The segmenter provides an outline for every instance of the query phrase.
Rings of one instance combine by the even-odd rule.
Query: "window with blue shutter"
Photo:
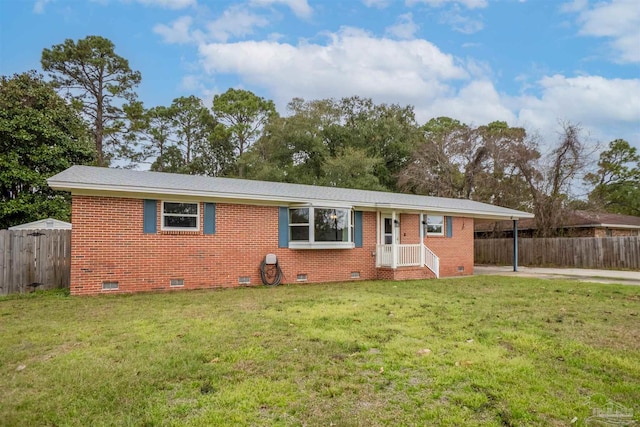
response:
[[[153,200],[145,199],[143,202],[143,233],[154,234],[157,232],[157,201]]]

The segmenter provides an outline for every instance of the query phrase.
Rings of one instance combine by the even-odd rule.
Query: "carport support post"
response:
[[[513,271],[516,272],[518,271],[518,220],[513,219]]]

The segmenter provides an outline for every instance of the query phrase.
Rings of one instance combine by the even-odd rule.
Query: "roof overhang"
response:
[[[143,199],[148,198],[155,198],[176,200],[221,201],[234,204],[272,205],[276,206],[289,205],[301,205],[335,207],[350,207],[358,210],[369,211],[392,211],[410,213],[428,212],[456,216],[463,216],[488,220],[517,220],[527,218],[533,218],[534,214],[503,208],[505,213],[488,210],[449,207],[445,208],[421,205],[321,199],[310,195],[305,197],[245,192],[234,192],[203,190],[191,188],[167,188],[135,185],[135,183],[118,185],[75,181],[58,179],[54,176],[47,181],[49,185],[53,190],[69,191],[74,195],[135,198]],[[481,208],[485,204],[479,204]]]

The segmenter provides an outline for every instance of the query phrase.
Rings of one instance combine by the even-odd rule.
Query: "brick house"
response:
[[[529,213],[466,200],[304,185],[79,166],[74,166],[48,179],[50,188],[72,192],[72,235],[71,294],[78,294],[228,287],[261,284],[260,266],[267,254],[274,254],[281,269],[283,283],[387,279],[396,280],[443,277],[473,274],[474,219],[493,220],[531,218]]]

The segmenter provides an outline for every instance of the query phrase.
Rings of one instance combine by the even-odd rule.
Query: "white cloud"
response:
[[[203,66],[208,73],[236,73],[244,83],[266,89],[281,107],[294,97],[317,99],[355,95],[371,97],[380,102],[396,102],[406,104],[424,103],[450,93],[451,89],[446,82],[451,80],[466,79],[468,75],[465,70],[456,64],[454,58],[441,52],[437,47],[425,40],[400,41],[375,38],[360,29],[344,28],[338,32],[328,34],[329,42],[325,45],[302,42],[296,45],[271,41],[249,41],[226,44],[220,43],[201,44],[199,49]]]
[[[588,0],[573,0],[569,2],[561,5],[560,10],[563,12],[568,12],[568,13],[581,11],[587,8],[588,6]]]
[[[485,0],[406,0],[407,6],[412,6],[419,3],[426,4],[432,7],[441,7],[447,4],[459,4],[464,6],[470,9],[483,8],[487,7],[489,1]]]
[[[253,33],[254,28],[267,26],[269,22],[266,18],[252,13],[247,9],[238,5],[234,5],[225,10],[219,18],[207,24],[208,35],[211,39],[224,42],[233,37],[243,37]]]
[[[53,0],[37,0],[34,4],[33,8],[33,12],[37,14],[41,14],[45,12],[44,11],[46,4],[51,2]]]
[[[183,9],[191,6],[195,6],[197,4],[196,0],[135,0],[139,3],[149,6],[157,6],[162,8],[178,10],[176,9]]]
[[[453,30],[457,31],[464,34],[473,34],[483,29],[484,25],[482,21],[465,16],[460,13],[458,6],[455,6],[452,10],[441,14],[440,21],[451,26]]]
[[[412,14],[410,12],[399,16],[396,24],[386,28],[385,33],[396,38],[401,39],[412,39],[419,28],[419,26],[414,23]]]
[[[542,131],[557,128],[557,120],[566,120],[580,124],[596,138],[606,142],[615,138],[627,138],[633,143],[638,144],[640,136],[640,79],[609,79],[599,76],[588,76],[568,77],[561,75],[543,77],[537,84],[541,91],[541,97],[527,96],[517,99],[514,106],[519,112],[519,122]]]
[[[425,122],[433,117],[449,116],[470,124],[480,125],[499,120],[525,127],[531,133],[540,133],[543,142],[555,142],[559,119],[579,124],[596,139],[605,142],[615,138],[625,138],[636,146],[640,140],[640,79],[609,79],[599,76],[575,76],[551,75],[535,81],[524,81],[530,88],[527,92],[537,91],[539,95],[509,96],[499,92],[492,81],[495,77],[489,64],[470,58],[464,60],[445,53],[428,41],[419,39],[403,40],[376,37],[361,29],[345,27],[334,33],[326,33],[326,43],[303,41],[294,44],[275,40],[199,43],[199,55],[205,79],[221,74],[235,75],[242,86],[274,100],[282,113],[287,103],[294,97],[309,99],[337,98],[355,95],[372,98],[376,102],[397,103],[401,105],[414,105],[418,122]],[[209,83],[199,85],[193,77],[186,77],[182,85],[210,94],[214,90]]]
[[[190,32],[190,27],[193,20],[190,16],[183,16],[172,22],[169,26],[162,24],[155,25],[153,29],[154,33],[159,34],[163,38],[166,43],[176,43],[181,44],[191,42],[193,38]]]
[[[500,95],[489,80],[482,79],[473,81],[450,96],[437,98],[429,104],[425,104],[416,108],[417,116],[424,121],[434,117],[445,116],[454,118],[469,124],[482,125],[498,120],[516,123],[517,117],[504,103]]]
[[[180,83],[179,88],[188,92],[196,92],[196,91],[200,92],[204,91],[205,88],[202,81],[202,76],[188,74],[183,77]]]
[[[390,0],[362,0],[362,3],[367,7],[374,7],[379,9],[383,9],[390,5]]]
[[[637,0],[615,0],[597,3],[592,8],[584,1],[577,0],[563,7],[563,11],[578,12],[578,22],[581,27],[579,31],[579,35],[610,38],[610,47],[615,51],[615,60],[624,63],[640,63],[640,7]]]
[[[250,0],[251,5],[264,7],[266,6],[270,6],[274,4],[283,4],[290,8],[297,17],[304,18],[308,18],[312,15],[313,11],[306,0]]]

